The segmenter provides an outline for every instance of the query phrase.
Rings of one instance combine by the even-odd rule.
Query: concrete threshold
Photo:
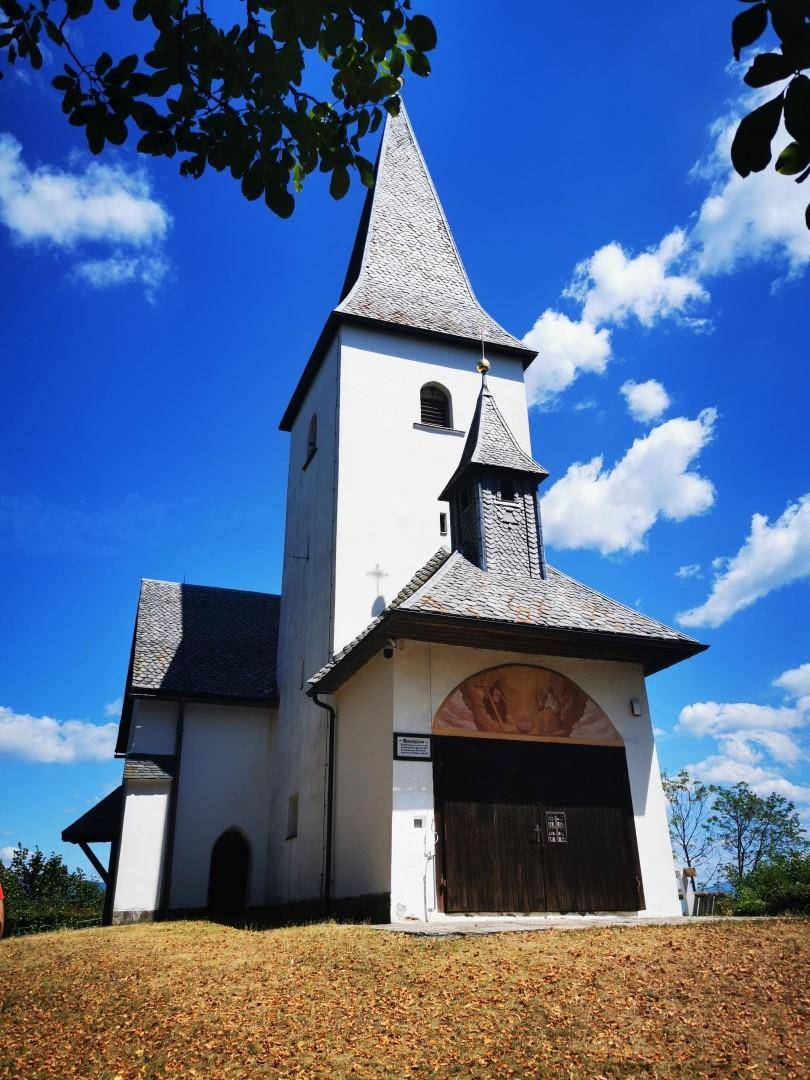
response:
[[[648,917],[627,915],[559,916],[536,917],[515,915],[490,917],[449,917],[429,922],[412,922],[385,924],[373,924],[370,928],[388,932],[430,937],[457,936],[556,930],[579,930],[603,927],[688,926],[726,922],[768,921],[775,917],[760,916],[752,917],[716,916],[686,917],[682,916],[664,917]]]

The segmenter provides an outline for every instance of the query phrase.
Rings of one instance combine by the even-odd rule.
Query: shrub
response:
[[[5,896],[6,933],[10,935],[100,923],[103,911],[104,893],[100,883],[90,880],[79,870],[71,871],[58,854],[46,856],[38,848],[31,852],[22,846],[18,846],[8,867],[0,865],[0,878]]]

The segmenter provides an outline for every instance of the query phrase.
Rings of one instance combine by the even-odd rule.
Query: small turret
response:
[[[545,563],[537,495],[539,484],[550,474],[521,449],[498,408],[487,383],[488,362],[483,356],[477,367],[482,375],[482,385],[460,463],[439,498],[450,502],[452,544],[485,572],[534,577],[545,577]]]

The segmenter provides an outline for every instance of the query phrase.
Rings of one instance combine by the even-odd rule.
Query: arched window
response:
[[[448,428],[452,426],[451,404],[449,394],[442,388],[434,384],[427,384],[420,390],[420,409],[421,423],[433,426]]]
[[[247,903],[248,880],[250,864],[250,846],[244,836],[236,829],[229,829],[221,835],[213,846],[210,865],[207,907],[210,915],[225,917],[238,916],[244,913]]]
[[[313,414],[308,427],[306,453],[303,468],[307,466],[314,456],[317,450],[317,416]]]

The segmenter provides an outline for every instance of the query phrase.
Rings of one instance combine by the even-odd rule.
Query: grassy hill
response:
[[[613,928],[456,938],[422,939],[333,924],[255,932],[190,922],[65,932],[4,941],[0,946],[0,1077],[115,1077],[572,1076],[804,1076],[810,1049],[807,1044],[808,923],[796,922],[706,924],[698,921],[682,927]]]

